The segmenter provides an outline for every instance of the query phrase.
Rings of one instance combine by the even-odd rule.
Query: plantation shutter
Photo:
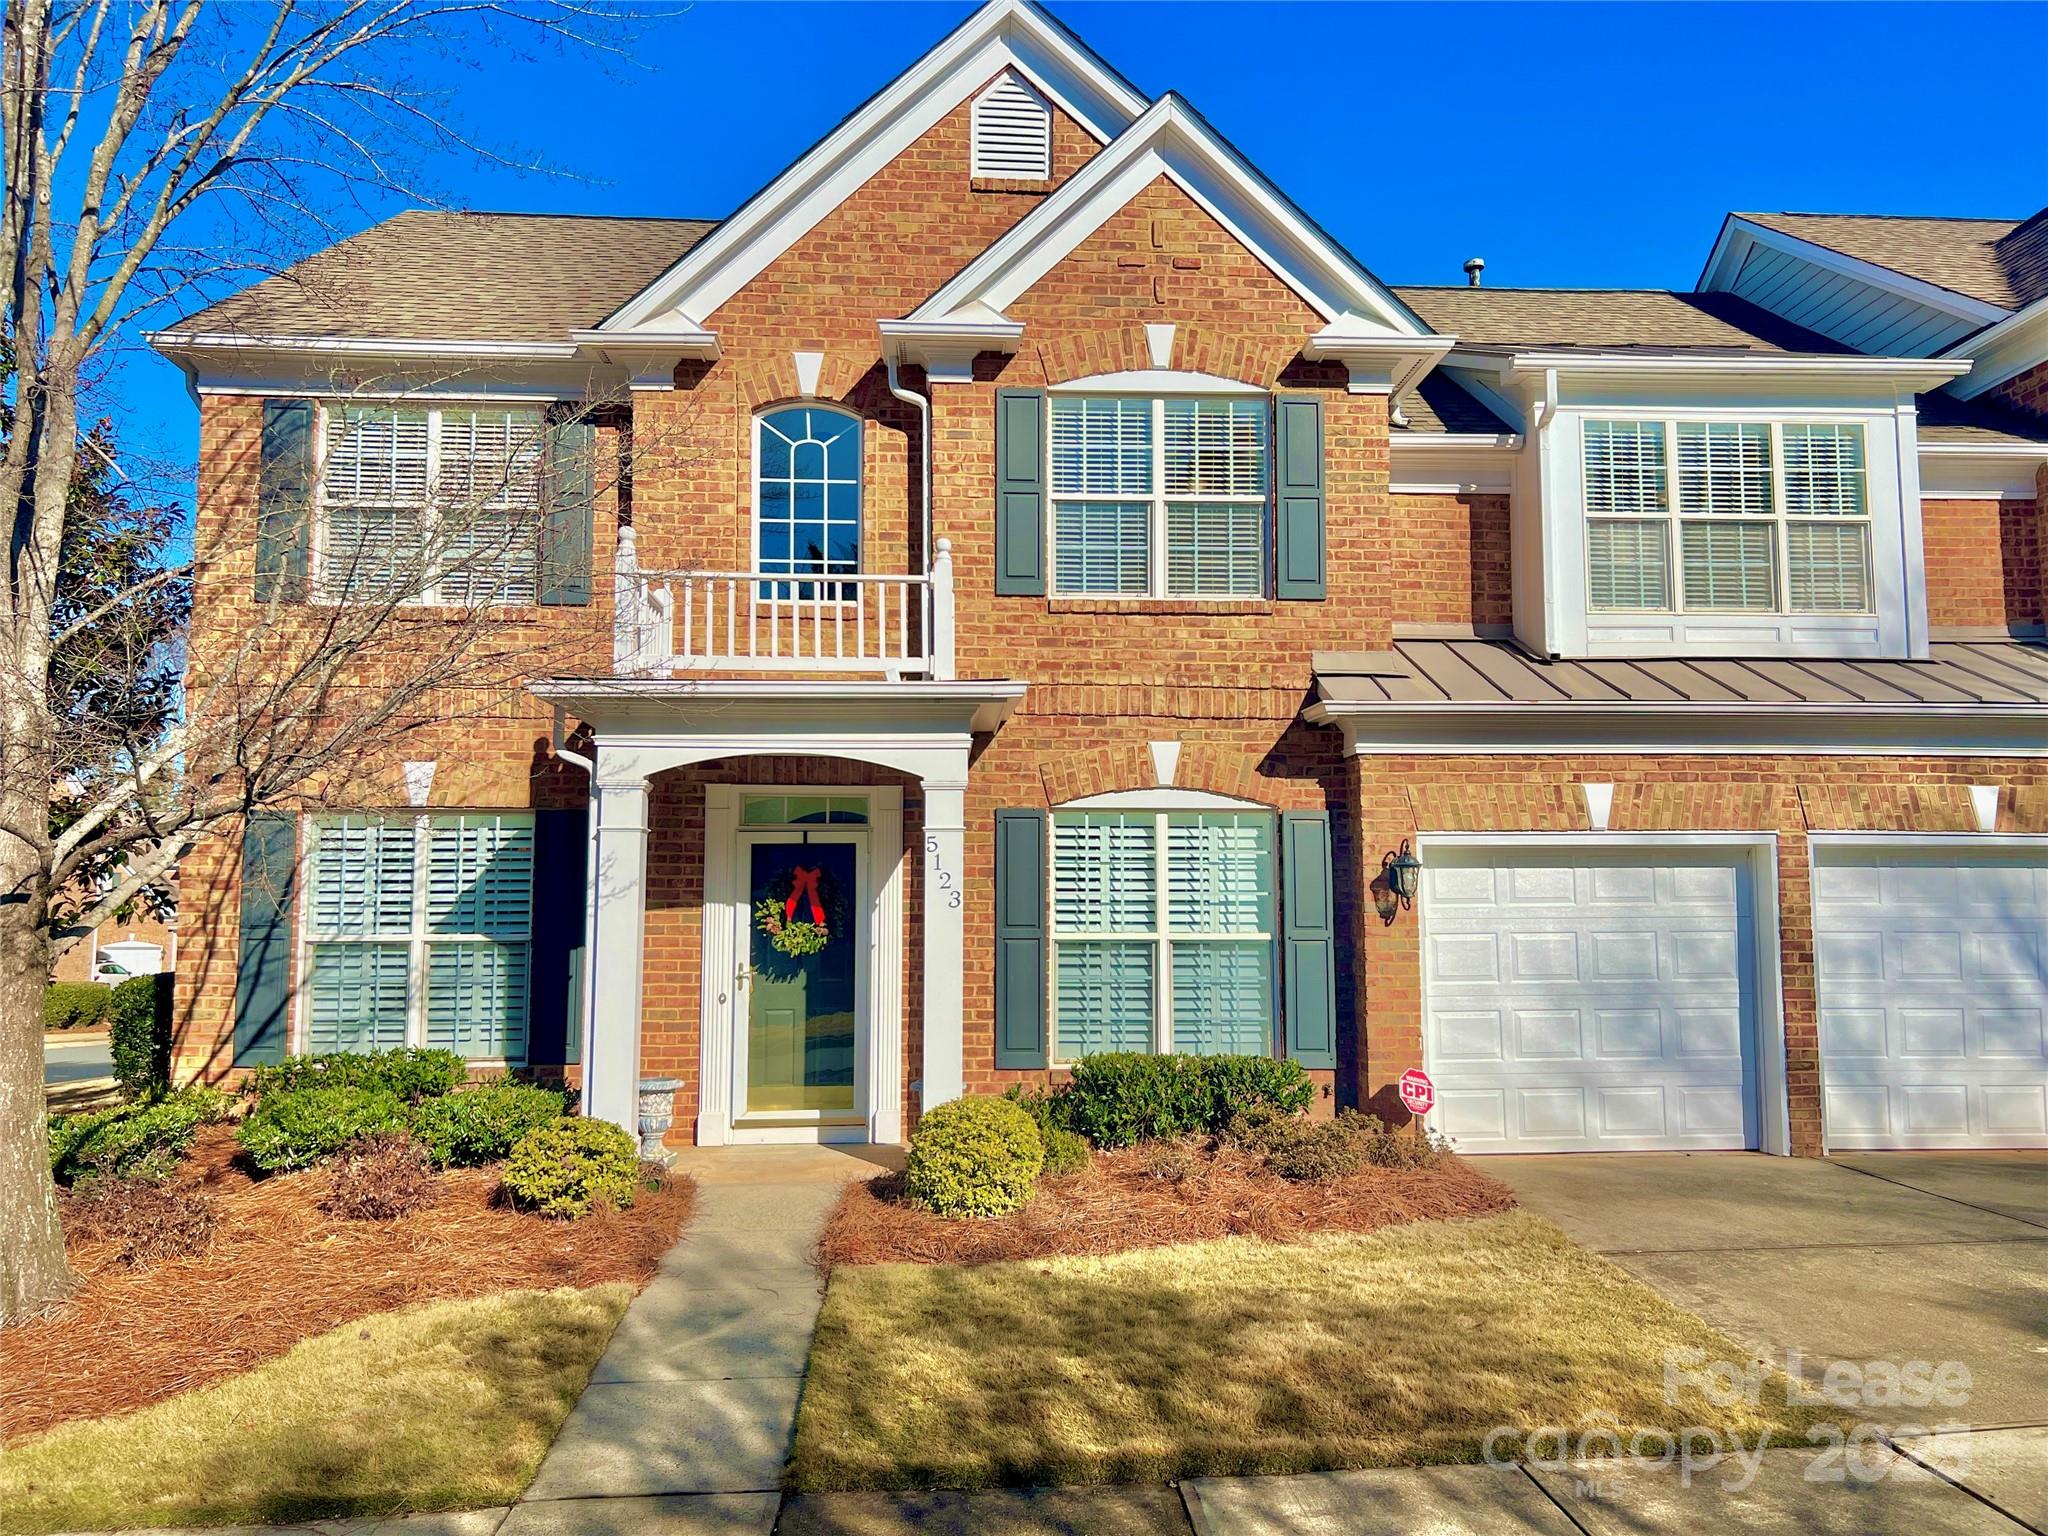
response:
[[[342,816],[315,822],[305,920],[314,939],[307,947],[307,1047],[314,1052],[374,1052],[406,1044],[411,946],[406,937],[413,925],[415,834],[412,819],[387,820],[373,816]]]
[[[998,389],[996,401],[997,422],[996,551],[995,591],[999,595],[1044,595],[1046,591],[1044,454],[1046,403],[1045,391],[1028,389]]]
[[[533,933],[527,1056],[532,1065],[565,1065],[580,1060],[588,850],[588,805],[569,809],[545,809],[535,812]]]
[[[325,943],[309,946],[308,1048],[313,1052],[375,1052],[405,1045],[411,947],[403,941],[392,943]]]
[[[286,813],[256,812],[249,817],[244,837],[232,1064],[237,1067],[276,1062],[287,1053],[291,955],[298,830],[297,818]]]
[[[1275,398],[1276,490],[1276,596],[1281,599],[1320,600],[1327,596],[1323,404],[1316,396],[1279,396]]]
[[[996,1037],[995,1065],[1000,1069],[1041,1068],[1047,1065],[1046,1024],[1047,943],[1045,901],[1048,816],[1042,810],[997,810],[995,827],[996,961],[995,995]]]
[[[596,430],[588,420],[555,420],[548,427],[544,473],[545,510],[539,564],[539,600],[542,605],[578,606],[590,603],[593,550],[593,505],[595,497]]]
[[[534,864],[534,828],[530,817],[470,813],[432,818],[427,849],[427,924],[429,936],[425,1009],[427,1044],[469,1057],[524,1059],[527,1048]]]
[[[1337,1020],[1334,985],[1336,945],[1331,834],[1328,814],[1320,812],[1286,812],[1282,818],[1282,889],[1284,1012],[1287,1055],[1304,1067],[1335,1069]]]
[[[301,600],[305,599],[313,487],[316,406],[308,400],[265,400],[260,453],[254,595],[258,602]]]

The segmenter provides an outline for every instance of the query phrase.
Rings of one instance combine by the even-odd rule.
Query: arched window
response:
[[[756,566],[762,574],[855,574],[861,569],[861,423],[857,416],[815,404],[777,408],[756,420]],[[812,583],[762,583],[763,596],[806,599],[820,595]],[[825,597],[851,596],[850,592],[827,590]]]

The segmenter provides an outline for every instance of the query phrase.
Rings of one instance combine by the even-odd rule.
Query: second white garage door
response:
[[[1829,1149],[2048,1146],[2048,852],[1958,848],[1954,845],[1879,845],[1815,846],[1814,901],[1824,1108]]]
[[[1440,845],[1426,853],[1423,893],[1425,1057],[1439,1094],[1434,1122],[1462,1152],[1513,1152],[1740,1149],[1759,1145],[1754,890],[1746,853],[1722,849],[1599,853]]]

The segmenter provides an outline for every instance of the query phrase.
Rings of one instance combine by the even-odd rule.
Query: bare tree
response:
[[[539,636],[501,616],[544,521],[523,483],[512,448],[495,482],[440,488],[431,516],[397,551],[344,550],[323,568],[349,602],[305,603],[282,589],[179,646],[133,643],[132,616],[166,584],[253,568],[256,529],[194,522],[188,559],[166,557],[80,604],[60,602],[60,575],[94,386],[113,351],[149,315],[187,310],[231,280],[274,272],[369,201],[421,194],[422,171],[445,153],[485,154],[453,127],[447,103],[418,83],[423,59],[618,46],[623,14],[576,0],[6,0],[0,79],[0,268],[7,282],[0,334],[16,362],[0,482],[10,535],[0,633],[0,1324],[57,1302],[71,1287],[46,1159],[39,1006],[59,929],[92,923],[161,877],[197,836],[262,806],[322,795],[389,760],[394,742],[471,708],[492,709],[535,667]],[[87,731],[62,716],[82,647],[104,671],[102,692],[181,676],[177,712],[165,730],[102,712]]]

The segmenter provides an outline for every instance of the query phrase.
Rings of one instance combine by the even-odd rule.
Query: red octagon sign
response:
[[[1432,1081],[1426,1073],[1419,1069],[1410,1069],[1405,1071],[1399,1081],[1399,1094],[1404,1107],[1417,1116],[1424,1116],[1433,1109],[1435,1102],[1435,1093]]]

